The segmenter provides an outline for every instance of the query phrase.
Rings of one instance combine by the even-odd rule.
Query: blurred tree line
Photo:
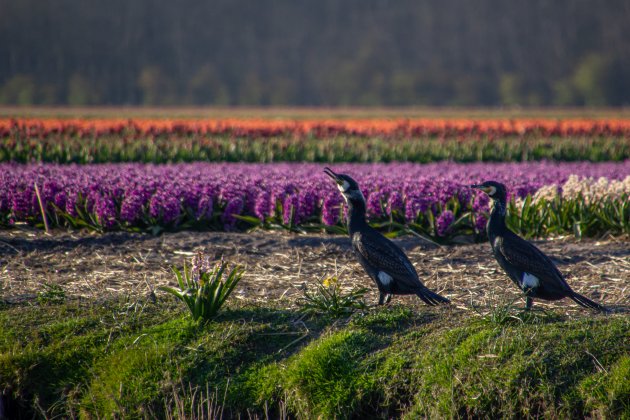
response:
[[[0,104],[39,104],[254,105],[452,105],[456,106],[527,105],[630,105],[630,3],[626,0],[501,0],[252,0],[108,0],[0,0]]]

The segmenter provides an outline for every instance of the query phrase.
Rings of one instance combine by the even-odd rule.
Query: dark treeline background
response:
[[[43,104],[250,105],[443,105],[466,106],[519,105],[565,105],[608,106],[630,105],[630,1],[624,0],[269,0],[0,0],[0,104]]]

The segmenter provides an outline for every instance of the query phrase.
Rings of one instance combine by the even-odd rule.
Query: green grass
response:
[[[624,315],[603,316],[588,314],[573,319],[536,313],[526,316],[516,313],[514,318],[473,316],[469,311],[391,305],[352,315],[347,321],[308,318],[287,308],[269,306],[231,305],[211,323],[196,323],[173,299],[164,297],[156,303],[120,301],[91,302],[70,300],[59,304],[7,306],[0,308],[0,391],[4,391],[7,413],[16,416],[149,417],[175,415],[195,415],[204,403],[229,416],[267,415],[274,418],[286,413],[297,418],[400,417],[581,417],[630,418],[630,317]]]

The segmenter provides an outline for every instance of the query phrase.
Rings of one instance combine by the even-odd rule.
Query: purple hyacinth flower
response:
[[[381,192],[377,191],[369,194],[366,204],[367,210],[367,216],[377,218],[384,216],[383,215],[381,204],[384,200],[384,196]]]
[[[407,222],[412,222],[417,218],[418,214],[418,206],[416,201],[416,197],[411,196],[407,196],[407,198],[405,201],[405,218]]]
[[[483,215],[477,215],[475,218],[475,227],[478,232],[483,233],[486,229],[487,224],[487,220],[485,216]]]
[[[163,203],[163,210],[162,219],[164,223],[170,223],[175,221],[180,216],[181,210],[181,206],[179,198],[175,196],[168,194],[170,195],[165,195]]]
[[[0,212],[3,213],[8,213],[11,207],[11,200],[9,194],[4,189],[0,190]]]
[[[251,215],[256,215],[256,204],[257,198],[261,189],[267,188],[257,183],[255,185],[251,185],[247,186],[245,193],[245,213]]]
[[[53,180],[49,180],[45,182],[41,188],[40,194],[42,201],[46,203],[53,202],[56,195],[62,189],[60,185],[55,181]]]
[[[191,274],[193,282],[199,282],[202,274],[206,273],[210,273],[213,271],[209,256],[199,251],[192,259],[191,264]]]
[[[78,193],[75,191],[71,191],[73,192],[68,191],[67,193],[65,207],[65,212],[69,215],[73,217],[77,217],[78,215],[77,209],[78,201]]]
[[[299,210],[299,200],[297,194],[294,193],[286,196],[283,202],[283,222],[286,226],[292,223],[298,224],[297,218]]]
[[[149,204],[149,213],[151,217],[157,219],[160,217],[162,208],[161,201],[161,194],[157,193],[152,196],[150,201]]]
[[[187,189],[182,192],[182,202],[183,206],[187,209],[197,209],[199,205],[200,196],[198,191],[193,189]]]
[[[135,190],[130,190],[125,193],[125,197],[122,203],[120,213],[120,217],[122,221],[133,225],[137,221],[141,218],[144,212],[144,207],[146,203],[146,195],[141,191],[133,189]]]
[[[299,192],[298,200],[299,198],[298,207],[299,212],[297,213],[298,223],[301,223],[309,219],[314,215],[317,201],[317,197],[313,191],[309,190]]]
[[[486,211],[488,208],[489,200],[490,200],[486,193],[478,193],[474,200],[473,201],[473,211],[477,212],[482,211]]]
[[[394,212],[400,212],[404,209],[404,204],[402,195],[398,191],[393,191],[388,197],[386,209],[389,216]]]
[[[452,224],[454,220],[454,215],[451,210],[446,210],[440,214],[436,220],[436,228],[438,236],[444,236],[449,231]]]
[[[94,207],[101,195],[100,191],[95,189],[91,189],[87,194],[85,197],[85,202],[87,211],[90,212],[94,212]]]
[[[67,196],[65,191],[60,191],[55,194],[53,201],[52,199],[52,201],[56,207],[63,210],[66,206]]]
[[[322,207],[322,222],[326,225],[331,226],[336,225],[339,221],[341,213],[341,209],[342,199],[336,194],[330,194],[324,201]]]
[[[419,213],[423,213],[427,211],[432,204],[434,204],[432,198],[428,196],[416,197],[418,196],[408,196],[406,201],[405,208],[405,216],[407,221],[412,222],[417,218]]]
[[[181,210],[181,206],[179,198],[165,192],[160,192],[152,195],[149,205],[149,210],[151,217],[160,220],[162,223],[167,224],[174,222],[180,216]]]
[[[111,197],[106,195],[102,195],[96,199],[94,206],[94,211],[96,215],[98,221],[101,226],[107,229],[112,228],[116,223],[116,207],[114,202]]]
[[[469,188],[462,188],[458,190],[457,195],[458,199],[460,203],[468,203],[473,195],[473,191]]]
[[[196,214],[195,216],[198,221],[204,219],[208,220],[212,217],[213,209],[213,203],[211,195],[203,195],[198,201]]]
[[[224,228],[227,230],[231,230],[236,223],[238,219],[233,216],[235,215],[239,215],[242,213],[244,205],[243,199],[240,197],[234,197],[228,202],[223,211],[221,218],[224,224]]]
[[[263,221],[270,215],[270,193],[267,191],[261,191],[255,199],[254,212],[257,218]]]
[[[34,188],[28,187],[23,190],[15,193],[12,198],[12,213],[16,220],[24,220],[28,217],[33,215],[35,206],[33,199],[37,204],[37,199],[34,192]]]

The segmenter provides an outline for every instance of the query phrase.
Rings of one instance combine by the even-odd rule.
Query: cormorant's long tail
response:
[[[610,310],[603,306],[575,292],[573,292],[569,297],[574,301],[580,305],[586,308],[597,310],[603,312],[609,312]]]
[[[427,304],[432,306],[440,304],[446,304],[450,303],[450,300],[446,298],[441,296],[427,288],[423,286],[423,288],[416,290],[416,295],[421,299]]]

